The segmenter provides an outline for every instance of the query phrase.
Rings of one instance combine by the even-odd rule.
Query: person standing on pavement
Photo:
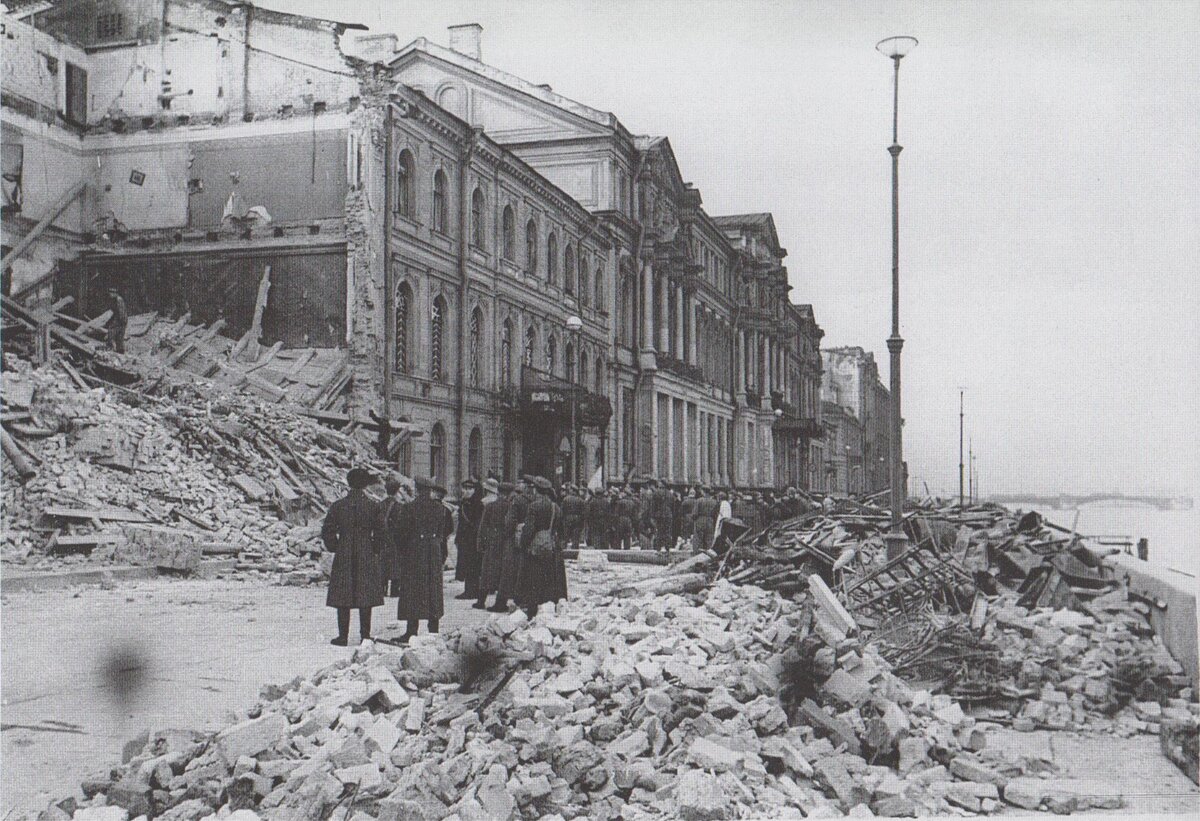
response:
[[[112,314],[107,326],[108,341],[113,351],[119,353],[125,353],[125,338],[128,321],[128,310],[125,302],[116,289],[109,289],[108,292]]]
[[[665,552],[669,552],[672,545],[672,538],[674,523],[674,498],[672,493],[661,479],[656,481],[653,493],[653,509],[655,536],[654,545],[655,549]]]
[[[609,513],[611,506],[611,501],[602,489],[594,491],[586,501],[584,513],[587,526],[587,544],[591,549],[605,550],[608,545]]]
[[[576,485],[565,485],[562,503],[563,528],[568,548],[576,548],[580,545],[584,518],[585,502]]]
[[[519,545],[520,534],[532,496],[533,477],[524,474],[517,483],[506,508],[503,558],[496,599],[491,611],[496,612],[507,612],[510,600],[516,599],[522,558]]]
[[[337,609],[338,634],[330,644],[347,647],[352,609],[358,609],[361,640],[371,639],[371,609],[383,603],[384,582],[380,566],[380,551],[384,541],[379,529],[379,508],[377,503],[365,494],[365,489],[376,483],[377,479],[365,469],[353,468],[348,475],[349,494],[331,505],[323,522],[321,536],[326,549],[334,554],[326,605]]]
[[[469,478],[462,483],[461,501],[455,535],[456,555],[455,579],[464,583],[464,591],[454,598],[462,600],[475,600],[478,595],[478,583],[481,565],[481,557],[478,544],[478,535],[483,506],[483,489],[477,481]]]
[[[380,556],[380,568],[385,597],[389,594],[388,586],[391,580],[391,571],[399,562],[400,548],[393,537],[393,523],[399,516],[406,499],[402,484],[398,476],[394,474],[388,476],[384,483],[386,494],[385,498],[378,503],[379,515],[378,532],[381,543]]]
[[[537,613],[540,605],[547,602],[556,602],[567,598],[565,566],[561,550],[562,522],[561,508],[554,502],[552,484],[543,477],[536,477],[534,484],[538,495],[529,503],[522,530],[520,543],[522,557],[516,601],[532,619]],[[547,556],[532,555],[533,543],[538,534],[547,531],[554,543],[553,551]]]
[[[503,567],[505,528],[505,517],[508,505],[508,500],[501,495],[502,486],[495,478],[489,478],[482,483],[485,494],[482,501],[482,509],[477,544],[480,557],[480,573],[477,590],[477,598],[472,608],[479,609],[486,609],[487,596],[497,592]]]
[[[408,622],[401,641],[406,641],[417,634],[420,620],[426,619],[429,633],[438,633],[440,619],[444,613],[444,597],[442,568],[446,558],[448,537],[451,530],[450,517],[446,507],[433,495],[444,490],[428,479],[416,478],[416,498],[401,508],[400,515],[395,517],[393,538],[399,547],[399,562],[390,570],[397,599],[397,619]]]

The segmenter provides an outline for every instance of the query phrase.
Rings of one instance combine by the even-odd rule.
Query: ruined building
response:
[[[858,460],[860,478],[855,492],[876,492],[889,487],[890,393],[881,380],[873,354],[858,346],[822,349],[824,367],[821,394],[823,399],[835,405],[851,416],[854,421],[842,420],[853,429],[858,441],[851,444]],[[833,457],[840,458],[840,454],[832,453]]]
[[[108,287],[121,291],[131,312],[183,317],[235,339],[252,330],[264,346],[306,351],[304,361],[323,363],[309,378],[329,410],[360,418],[373,411],[418,430],[395,453],[401,469],[452,483],[469,476],[534,472],[565,481],[619,481],[633,473],[681,483],[812,486],[821,473],[820,331],[810,306],[791,303],[783,250],[770,214],[709,217],[697,189],[684,181],[668,139],[633,135],[615,118],[481,63],[481,29],[474,25],[451,28],[451,49],[419,39],[398,50],[393,35],[364,35],[360,26],[288,14],[223,0],[100,0],[84,3],[42,1],[7,4],[3,88],[5,293],[33,305],[72,298],[68,311],[90,317],[104,311]]]

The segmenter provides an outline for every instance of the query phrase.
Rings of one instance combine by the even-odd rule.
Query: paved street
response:
[[[327,642],[336,632],[333,611],[324,606],[325,587],[285,587],[230,580],[157,580],[117,585],[115,589],[90,588],[15,594],[4,599],[2,646],[3,731],[2,818],[14,809],[43,808],[47,799],[73,793],[83,775],[119,761],[123,743],[150,727],[207,728],[221,723],[228,712],[253,704],[263,683],[281,683],[350,654],[354,648],[337,648]],[[448,582],[443,631],[487,615],[452,597],[462,586]],[[375,610],[376,633],[387,624],[388,606]],[[582,571],[572,568],[572,584],[583,589]],[[608,578],[607,571],[591,572],[592,579]],[[353,621],[351,637],[357,639],[357,622]]]

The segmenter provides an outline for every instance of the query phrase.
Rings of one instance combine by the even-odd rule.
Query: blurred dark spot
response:
[[[135,642],[127,641],[110,648],[100,664],[99,673],[103,687],[111,699],[120,704],[125,704],[137,700],[146,687],[148,682],[151,664],[150,658],[143,648]]]

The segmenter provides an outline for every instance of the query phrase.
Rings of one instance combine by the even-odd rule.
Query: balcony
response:
[[[679,377],[702,385],[706,383],[703,371],[700,367],[690,364],[664,353],[659,352],[656,357],[658,369],[672,374]]]
[[[803,417],[786,411],[774,421],[773,429],[779,432],[789,434],[802,438],[812,440],[824,438],[825,432],[824,426],[817,420],[811,417]]]
[[[612,415],[611,403],[608,398],[590,391],[584,386],[572,383],[530,366],[522,366],[520,385],[507,387],[498,392],[498,401],[502,410],[523,415],[548,415],[569,421],[574,407],[579,424],[587,426],[606,427]]]

